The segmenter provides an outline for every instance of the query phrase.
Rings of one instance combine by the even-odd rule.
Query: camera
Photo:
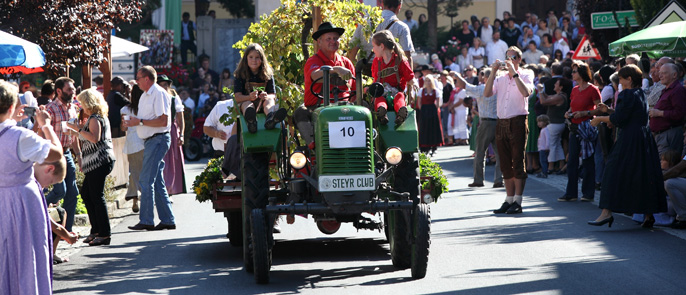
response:
[[[24,107],[24,114],[29,117],[34,117],[37,109],[36,107]]]

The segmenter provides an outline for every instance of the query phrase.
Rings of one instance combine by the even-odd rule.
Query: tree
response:
[[[255,6],[253,0],[218,0],[219,3],[221,3],[222,7],[228,11],[237,18],[255,18]]]
[[[636,18],[639,25],[641,27],[645,26],[650,20],[659,13],[661,9],[667,5],[671,0],[629,0],[636,13]],[[686,7],[686,0],[676,0],[681,6]]]
[[[133,0],[114,0],[89,2],[80,0],[56,0],[47,2],[0,0],[0,29],[40,45],[46,56],[46,64],[45,69],[55,75],[61,74],[77,64],[99,65],[105,58],[107,39],[111,29],[116,28],[118,24],[140,20],[142,6],[145,1]]]
[[[463,7],[467,7],[473,4],[473,0],[426,0],[426,3],[418,2],[422,0],[408,0],[406,3],[409,7],[414,8],[414,7],[427,9],[428,35],[428,47],[435,51],[438,47],[437,41],[438,37],[437,34],[438,30],[437,25],[437,18],[439,14],[450,17],[452,15],[453,17],[459,15],[458,10]]]

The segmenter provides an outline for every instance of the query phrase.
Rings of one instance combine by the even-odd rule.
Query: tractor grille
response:
[[[372,173],[372,164],[373,160],[371,156],[371,140],[370,129],[367,129],[366,140],[366,148],[357,148],[335,149],[329,148],[329,130],[325,129],[322,134],[323,144],[318,146],[322,147],[322,159],[319,159],[323,169],[322,174],[367,174]]]

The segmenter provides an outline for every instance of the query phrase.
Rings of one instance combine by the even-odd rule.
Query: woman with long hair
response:
[[[484,60],[485,52],[484,45],[480,37],[476,37],[473,39],[473,43],[472,45],[468,50],[468,54],[471,55],[472,61],[472,65],[477,69],[481,68],[484,64]]]
[[[219,93],[223,93],[224,92],[224,88],[232,89],[234,84],[234,80],[232,76],[231,72],[229,68],[224,68],[221,74],[218,86],[217,88]]]
[[[111,231],[104,191],[106,178],[112,171],[115,159],[108,117],[108,105],[101,93],[93,89],[88,89],[78,94],[77,99],[81,106],[84,115],[81,119],[84,123],[69,124],[71,129],[78,130],[79,140],[77,146],[78,163],[81,171],[86,175],[79,190],[88,214],[91,227],[90,236],[83,242],[88,242],[90,246],[109,245],[111,240]]]
[[[262,109],[267,117],[264,124],[264,129],[273,129],[277,123],[283,121],[287,115],[287,111],[283,108],[277,108],[276,101],[276,93],[275,83],[273,77],[273,71],[267,60],[263,47],[259,44],[253,43],[248,46],[244,51],[243,56],[234,74],[234,91],[235,101],[239,104],[241,112],[247,123],[249,132],[253,133],[257,133],[257,120],[256,115],[258,110]]]
[[[408,82],[414,79],[414,74],[400,45],[395,40],[390,31],[383,30],[374,34],[372,38],[372,49],[376,56],[373,61],[372,66],[372,74],[374,81],[384,84],[385,94],[382,96],[376,97],[374,103],[374,109],[377,113],[377,118],[382,125],[388,124],[387,110],[388,112],[387,96],[393,97],[393,107],[396,114],[395,125],[401,125],[407,117],[408,111],[406,104],[404,90]]]
[[[130,104],[124,106],[121,110],[122,119],[121,130],[126,132],[126,141],[122,152],[127,155],[127,159],[129,164],[129,179],[127,191],[125,196],[125,200],[133,200],[132,211],[135,213],[139,212],[139,206],[138,201],[140,190],[139,185],[140,171],[141,173],[144,151],[144,141],[137,135],[137,126],[126,127],[125,121],[138,115],[139,102],[143,92],[138,85],[134,85],[131,91]]]

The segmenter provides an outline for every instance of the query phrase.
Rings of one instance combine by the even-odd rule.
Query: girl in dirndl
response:
[[[388,105],[386,96],[391,96],[394,109],[396,113],[395,125],[397,126],[402,124],[408,116],[408,110],[406,106],[404,91],[408,82],[414,78],[414,74],[406,58],[402,49],[388,30],[383,30],[374,34],[372,38],[372,49],[376,57],[374,59],[372,63],[372,75],[375,82],[383,83],[385,91],[385,95],[376,97],[374,103],[374,109],[377,113],[377,117],[380,123],[384,125],[388,124]]]
[[[424,77],[424,86],[420,92],[420,102],[419,106],[420,110],[419,135],[419,140],[420,150],[425,153],[431,152],[432,156],[435,152],[437,147],[443,145],[443,132],[440,120],[439,106],[440,100],[442,97],[435,88],[436,83],[433,81],[433,77],[431,75]]]

